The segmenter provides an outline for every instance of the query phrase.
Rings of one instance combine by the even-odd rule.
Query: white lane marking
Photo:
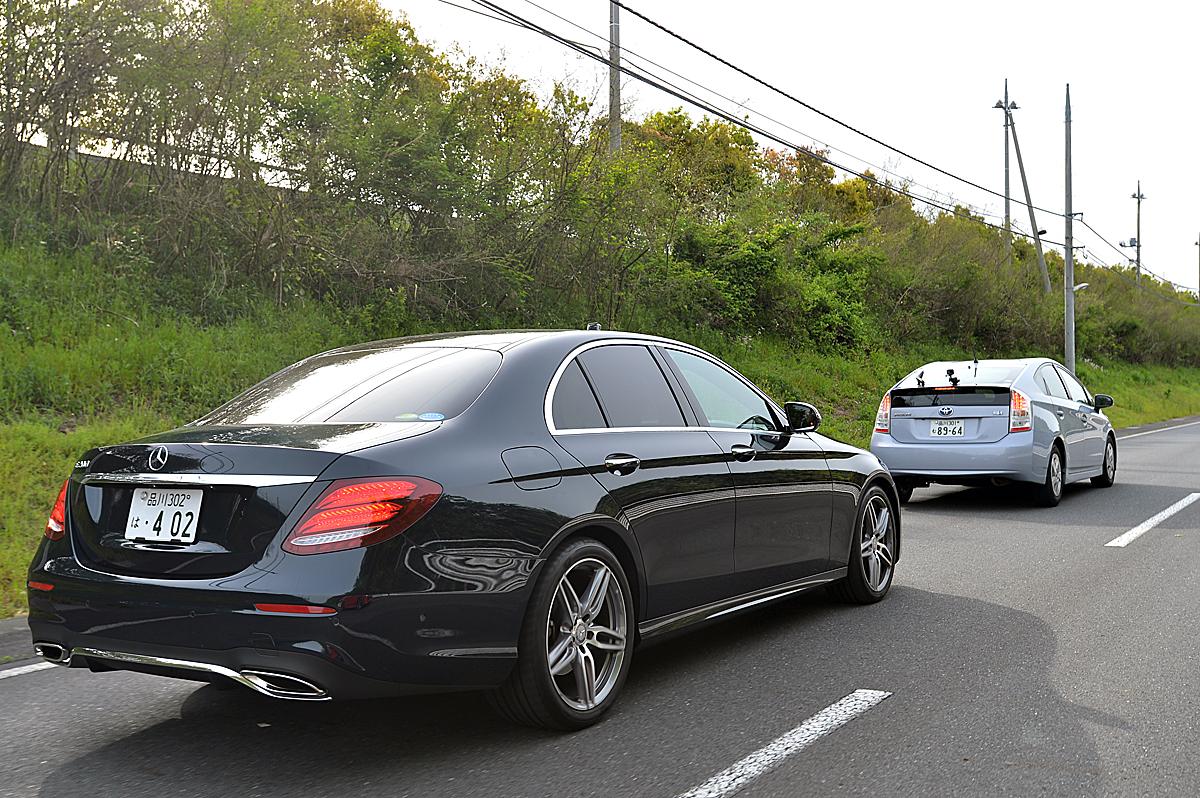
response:
[[[1106,547],[1124,547],[1151,529],[1200,499],[1200,493],[1191,493],[1191,494],[1121,535],[1105,544]]]
[[[1118,440],[1127,440],[1145,435],[1154,434],[1193,426],[1200,424],[1200,420],[1188,423],[1176,425],[1168,427],[1125,435],[1118,434]]]
[[[28,665],[16,667],[4,670],[0,670],[0,680],[51,668],[61,667],[49,662],[39,662]]]
[[[737,792],[752,781],[778,765],[789,756],[803,750],[821,737],[837,729],[889,697],[892,693],[878,690],[859,689],[817,713],[797,727],[694,788],[682,794],[677,798],[724,798]]]

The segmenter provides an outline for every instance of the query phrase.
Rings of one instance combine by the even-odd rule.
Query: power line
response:
[[[616,68],[631,77],[695,107],[813,159],[884,189],[953,215],[960,216],[956,209],[876,178],[872,175],[857,171],[794,143],[766,129],[739,118],[724,110],[652,78],[622,62]],[[538,33],[598,62],[608,65],[608,59],[556,33],[489,0],[471,0],[471,2],[505,16],[530,30]],[[1002,226],[971,216],[967,216],[971,221],[998,231],[1005,231]],[[1043,240],[1055,246],[1065,246],[1060,242]],[[1017,233],[1023,237],[1033,239],[1032,235]]]
[[[907,176],[880,165],[860,156],[829,144],[789,124],[760,111],[703,84],[625,46],[621,47],[622,54],[645,63],[638,67],[645,73],[670,86],[686,93],[696,99],[696,94],[685,90],[644,65],[648,64],[711,95],[734,105],[752,114],[805,138],[829,150],[844,155],[903,182],[904,185],[915,186],[937,194],[939,190],[931,186],[920,183]],[[528,5],[532,6],[578,30],[602,41],[607,41],[606,37],[532,0],[522,0]],[[968,203],[952,197],[955,202],[980,215],[999,216],[979,206]],[[509,20],[503,20],[509,24],[520,25]]]
[[[896,147],[852,125],[843,121],[744,69],[627,5],[619,0],[612,0],[616,5],[670,36],[757,83],[830,121],[902,156],[953,179],[997,197],[1004,198],[1003,194],[987,187],[944,169]],[[1061,218],[1063,213],[1032,205],[1033,209]],[[1029,207],[1026,203],[1013,199],[1018,204]]]

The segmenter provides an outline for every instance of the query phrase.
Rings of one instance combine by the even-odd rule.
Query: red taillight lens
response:
[[[327,606],[265,603],[254,604],[256,611],[260,612],[278,614],[311,615],[329,615],[337,613],[335,609]]]
[[[892,401],[890,391],[883,396],[878,409],[875,425],[875,432],[885,433],[889,433],[890,429],[890,412]]]
[[[357,548],[381,542],[401,533],[422,517],[441,497],[442,487],[437,482],[416,477],[404,478],[339,480],[330,485],[308,510],[283,544],[284,550],[296,554],[311,554]]]
[[[1032,417],[1030,401],[1026,395],[1013,388],[1010,392],[1010,432],[1028,431],[1032,429]]]
[[[44,532],[46,538],[55,541],[62,539],[65,534],[65,509],[66,497],[69,480],[65,480],[50,513]]]

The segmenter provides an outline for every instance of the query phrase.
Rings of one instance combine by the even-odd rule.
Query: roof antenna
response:
[[[601,331],[602,329],[600,322],[588,322],[586,326],[586,331]]]
[[[977,380],[978,377],[978,372],[979,362],[976,354],[973,353],[973,357],[974,375]]]

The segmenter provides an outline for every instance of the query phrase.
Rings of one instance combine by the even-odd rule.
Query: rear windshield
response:
[[[969,387],[953,389],[897,389],[892,392],[892,408],[915,408],[947,405],[960,406],[987,406],[992,405],[1007,406],[1010,401],[1010,391],[1005,388],[981,387]]]
[[[201,425],[278,424],[332,422],[393,422],[438,421],[459,415],[479,397],[501,365],[501,354],[488,350],[405,347],[397,349],[342,352],[315,356],[276,373],[196,422]]]
[[[964,386],[1007,386],[1016,380],[1025,367],[1022,363],[1004,365],[993,363],[975,365],[970,362],[932,364],[916,371],[901,382],[898,389],[950,387],[954,384],[947,371],[953,370],[953,376]]]

